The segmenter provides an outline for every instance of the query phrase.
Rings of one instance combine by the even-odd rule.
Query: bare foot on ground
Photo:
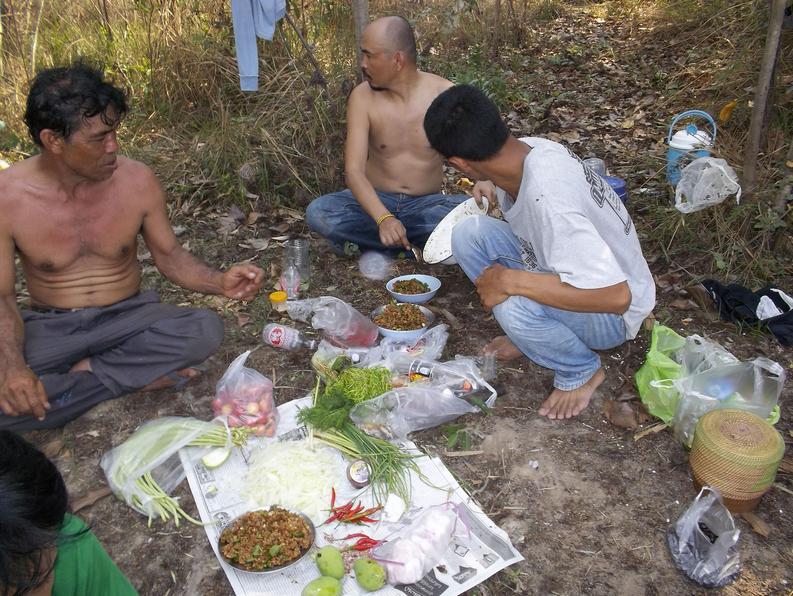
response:
[[[203,371],[193,368],[185,368],[160,378],[154,381],[140,390],[141,391],[149,391],[167,388],[176,385],[182,385],[201,375]]]
[[[605,374],[602,368],[599,368],[590,380],[580,387],[570,391],[565,391],[555,388],[543,403],[538,412],[539,415],[546,416],[550,419],[567,419],[576,416],[587,407],[592,396],[597,387],[605,380]]]
[[[511,341],[507,336],[498,336],[485,346],[483,351],[495,353],[497,360],[503,361],[514,360],[524,355]]]
[[[201,375],[203,371],[193,368],[185,368],[166,375],[154,381],[140,390],[143,391],[151,391],[184,384],[192,379]],[[92,372],[92,370],[89,358],[84,358],[73,365],[69,372]]]

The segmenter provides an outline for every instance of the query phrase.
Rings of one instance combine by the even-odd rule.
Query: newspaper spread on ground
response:
[[[464,531],[458,532],[441,561],[420,581],[411,585],[385,586],[378,594],[407,594],[415,596],[455,596],[473,587],[499,571],[523,558],[513,546],[505,532],[496,526],[458,484],[440,459],[422,455],[416,461],[424,479],[411,472],[412,498],[411,508],[400,517],[401,510],[392,510],[393,501],[401,503],[400,499],[391,497],[382,513],[383,522],[364,529],[334,529],[330,526],[318,526],[315,548],[329,544],[329,538],[341,538],[349,532],[364,531],[373,538],[383,539],[394,535],[395,529],[406,526],[428,507],[450,503],[455,504],[466,527]],[[238,570],[224,562],[218,552],[219,536],[224,527],[239,515],[260,507],[252,506],[245,496],[245,486],[250,448],[236,449],[223,466],[209,470],[202,465],[201,458],[205,451],[194,448],[182,449],[180,454],[190,487],[211,545],[234,591],[237,596],[299,596],[304,586],[320,575],[312,558],[307,556],[287,569],[264,573],[251,573]],[[278,441],[299,440],[307,435],[306,428],[296,421],[298,408],[311,406],[309,397],[279,405]],[[371,492],[339,488],[350,483],[341,477],[336,487],[341,499],[355,498],[371,504]],[[359,596],[367,594],[349,574],[343,581],[343,594]],[[412,442],[406,441],[399,444],[402,449],[420,453]]]

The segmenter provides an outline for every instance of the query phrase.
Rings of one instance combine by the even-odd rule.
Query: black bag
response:
[[[722,319],[766,329],[772,333],[782,345],[788,347],[793,345],[793,310],[775,290],[774,286],[767,286],[755,292],[737,284],[724,285],[715,280],[708,279],[701,282],[717,305]],[[767,296],[783,313],[764,320],[757,319],[756,309],[763,296]]]

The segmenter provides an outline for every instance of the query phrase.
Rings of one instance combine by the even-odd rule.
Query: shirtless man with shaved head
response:
[[[353,249],[395,252],[410,250],[413,245],[422,247],[440,220],[468,196],[441,194],[443,158],[430,146],[423,129],[424,115],[431,101],[453,84],[444,78],[418,70],[415,38],[409,23],[401,17],[391,16],[374,20],[364,31],[361,44],[361,66],[365,81],[352,90],[347,107],[347,136],[345,148],[345,172],[348,189],[319,197],[308,206],[306,217],[309,227],[327,238],[336,252],[342,254]]]

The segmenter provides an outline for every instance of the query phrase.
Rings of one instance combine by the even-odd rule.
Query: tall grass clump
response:
[[[322,70],[317,72],[295,30],[282,20],[271,43],[260,40],[259,92],[240,92],[229,5],[225,0],[78,0],[56,3],[27,0],[6,0],[2,17],[2,70],[0,74],[0,118],[6,126],[0,131],[0,152],[11,162],[35,151],[20,120],[30,79],[38,70],[83,58],[103,66],[112,79],[127,89],[133,106],[122,135],[123,151],[154,166],[179,209],[193,202],[238,202],[258,195],[261,209],[272,203],[303,206],[311,197],[341,184],[338,156],[342,144],[341,123],[348,87],[344,80],[353,78],[354,38],[345,2],[306,2],[292,18]],[[253,175],[244,189],[237,174],[244,164]]]

